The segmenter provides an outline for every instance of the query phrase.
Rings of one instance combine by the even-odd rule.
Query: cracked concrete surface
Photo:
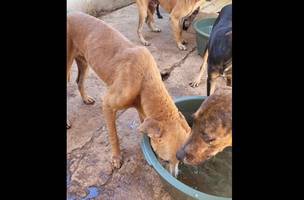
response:
[[[95,98],[96,101],[94,105],[86,105],[82,102],[75,82],[77,73],[77,67],[73,64],[71,82],[68,83],[67,94],[68,115],[73,127],[67,131],[67,159],[68,163],[67,170],[68,177],[67,190],[68,199],[85,199],[89,192],[88,188],[92,186],[99,188],[99,194],[91,199],[146,199],[156,199],[167,200],[172,199],[169,194],[165,190],[158,175],[147,163],[144,158],[140,148],[141,135],[136,131],[140,121],[134,108],[119,112],[116,123],[124,162],[121,168],[113,171],[110,164],[111,151],[101,107],[102,103],[102,97],[106,91],[105,85],[90,69],[85,85],[88,94]],[[154,57],[159,67],[160,71],[170,71],[170,76],[164,82],[169,92],[172,97],[191,95],[206,95],[206,72],[201,84],[196,88],[190,88],[189,83],[197,73],[202,62],[202,58],[197,54],[194,30],[190,29],[182,34],[188,42],[187,51],[181,51],[177,48],[171,32],[169,19],[169,15],[160,9],[164,19],[159,19],[155,17],[156,24],[161,28],[162,32],[158,33],[150,32],[145,24],[143,32],[146,39],[152,43],[148,48]],[[100,18],[118,30],[135,44],[141,45],[136,32],[138,21],[138,14],[136,4],[131,5],[101,17]],[[229,0],[214,0],[213,2],[206,5],[199,17],[212,17],[216,16],[216,12],[225,4],[229,3]]]

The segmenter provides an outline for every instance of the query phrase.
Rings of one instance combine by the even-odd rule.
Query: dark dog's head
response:
[[[232,96],[230,87],[216,89],[214,94],[207,98],[193,116],[194,120],[191,136],[183,146],[176,154],[177,159],[187,164],[193,165],[197,165],[205,161],[210,157],[215,155],[226,147],[232,145]]]
[[[199,8],[198,8],[190,15],[185,17],[182,21],[182,29],[186,31],[188,30],[188,29],[191,25],[194,20],[199,12]]]

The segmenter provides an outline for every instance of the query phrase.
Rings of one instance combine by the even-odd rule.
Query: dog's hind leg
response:
[[[139,15],[139,19],[137,33],[142,44],[146,46],[150,46],[148,45],[152,44],[145,40],[145,38],[143,36],[142,31],[144,23],[145,19],[146,21],[147,16],[148,4],[145,4],[145,1],[141,2],[140,1],[136,1],[138,9]]]
[[[155,5],[150,3],[149,4],[147,12],[148,11],[147,15],[148,14],[146,22],[149,27],[151,31],[155,32],[159,32],[161,31],[160,28],[158,28],[155,24],[154,18],[153,17],[155,10]]]
[[[78,69],[78,76],[76,81],[78,85],[78,89],[82,98],[83,102],[88,105],[90,104],[94,104],[95,102],[95,100],[91,97],[87,95],[84,86],[84,81],[86,77],[88,70],[88,65],[86,61],[83,57],[78,56],[78,57],[75,58]]]
[[[206,48],[203,58],[203,62],[200,68],[199,74],[195,77],[195,78],[189,85],[192,87],[197,87],[200,83],[204,73],[207,66],[208,51]]]

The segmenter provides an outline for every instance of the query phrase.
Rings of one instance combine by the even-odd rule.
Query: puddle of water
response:
[[[128,124],[129,128],[133,130],[137,130],[135,129],[140,125],[134,120],[129,123]]]
[[[76,196],[67,194],[67,200],[92,200],[97,197],[98,197],[100,193],[100,189],[96,187],[93,186],[88,188],[89,193],[86,197],[82,198],[77,198]]]
[[[227,197],[232,197],[232,148],[228,147],[222,152],[221,152],[214,157],[210,159],[200,166],[196,166],[180,165],[180,172],[177,178],[182,182],[191,187],[202,192],[218,196]]]
[[[75,196],[69,196],[68,195],[67,200],[77,200]]]
[[[89,194],[84,198],[80,200],[92,200],[97,197],[100,193],[100,192],[99,188],[93,186],[88,188],[89,192]]]

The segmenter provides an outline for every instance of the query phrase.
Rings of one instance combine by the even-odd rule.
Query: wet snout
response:
[[[187,142],[177,151],[176,155],[176,159],[183,162],[183,163],[193,165],[197,165],[203,162],[209,158],[210,157],[208,149],[208,144],[204,142],[202,138],[197,134],[193,134],[195,135],[191,135],[191,136]]]
[[[182,148],[178,150],[176,154],[176,158],[180,161],[183,161],[184,157],[185,159],[185,154],[186,154],[183,148]]]
[[[184,162],[187,157],[188,160],[192,160],[195,158],[191,155],[193,154],[187,154],[182,147],[178,152],[177,150],[176,157],[179,161]],[[206,153],[205,158],[208,159],[214,155],[212,154],[207,154]]]

